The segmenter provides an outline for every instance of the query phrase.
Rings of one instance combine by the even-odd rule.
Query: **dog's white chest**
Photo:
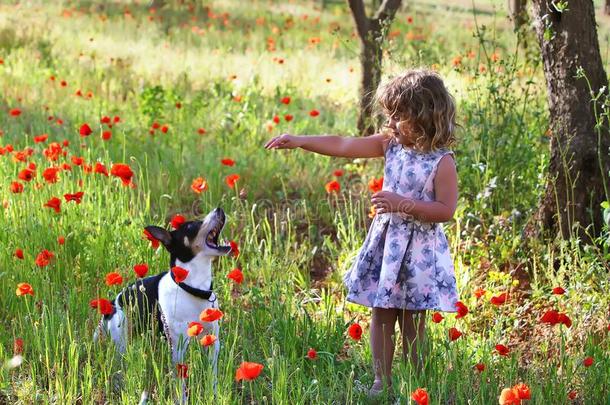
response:
[[[216,294],[212,294],[210,300],[201,299],[194,296],[185,291],[176,284],[168,274],[161,279],[159,286],[159,305],[162,310],[171,333],[175,337],[182,335],[186,336],[188,324],[195,321],[200,322],[199,316],[204,309],[217,307]],[[211,325],[204,325],[204,328],[210,329]]]

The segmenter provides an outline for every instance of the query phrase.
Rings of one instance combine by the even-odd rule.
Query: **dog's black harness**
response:
[[[177,282],[174,274],[171,270],[169,273],[173,281],[182,289],[188,293],[196,297],[210,301],[213,294],[213,282],[210,283],[210,289],[206,290],[198,289],[188,285],[183,282]]]

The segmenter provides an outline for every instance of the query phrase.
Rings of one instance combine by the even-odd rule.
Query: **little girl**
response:
[[[455,103],[439,75],[432,71],[420,69],[409,71],[390,80],[378,90],[376,100],[389,120],[383,133],[362,137],[320,136],[297,136],[285,134],[272,139],[264,146],[268,149],[290,149],[299,147],[306,150],[330,156],[357,158],[385,157],[385,167],[382,191],[373,194],[371,200],[376,212],[368,233],[356,259],[344,278],[348,291],[347,300],[373,308],[370,335],[371,350],[374,361],[375,380],[369,394],[375,395],[391,385],[391,368],[394,351],[394,333],[397,319],[402,333],[404,359],[409,358],[418,370],[423,366],[423,342],[425,338],[425,310],[456,312],[457,293],[453,266],[445,233],[439,223],[451,220],[456,208],[458,194],[456,169],[452,151],[445,149],[455,141]]]

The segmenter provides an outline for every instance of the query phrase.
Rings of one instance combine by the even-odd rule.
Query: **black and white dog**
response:
[[[121,291],[113,301],[114,312],[104,316],[94,337],[96,341],[100,334],[109,334],[116,345],[119,352],[125,353],[129,329],[138,334],[155,326],[167,339],[172,352],[172,360],[174,364],[182,363],[184,354],[190,340],[187,333],[189,322],[199,321],[200,313],[208,308],[219,308],[216,296],[212,290],[212,261],[214,257],[230,254],[231,246],[219,245],[219,235],[225,224],[225,215],[222,209],[216,208],[207,215],[203,221],[192,221],[183,223],[178,229],[170,232],[163,228],[155,226],[149,226],[145,228],[153,237],[160,241],[170,254],[170,269],[177,265],[189,271],[186,279],[178,283],[171,270],[136,281]],[[214,344],[213,367],[215,376],[220,345],[218,338],[218,321],[203,323],[205,334],[214,334],[217,338]]]

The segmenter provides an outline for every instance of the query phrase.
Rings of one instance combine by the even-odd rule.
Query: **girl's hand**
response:
[[[272,139],[266,143],[265,148],[268,149],[292,149],[300,147],[304,144],[301,137],[288,134],[283,134],[279,136]]]
[[[396,193],[388,191],[380,191],[372,195],[371,202],[376,209],[376,213],[380,214],[394,212],[408,213],[414,204],[413,200]]]

